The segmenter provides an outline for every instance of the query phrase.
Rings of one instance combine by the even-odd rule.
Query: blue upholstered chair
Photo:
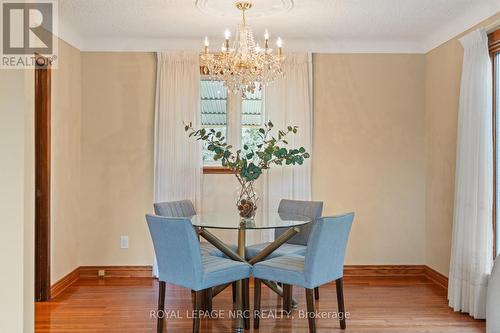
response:
[[[304,226],[300,227],[300,232],[289,240],[275,251],[270,254],[267,258],[268,259],[284,255],[295,254],[305,254],[306,248],[310,233],[316,220],[321,217],[323,208],[323,202],[317,201],[305,201],[282,199],[279,204],[278,209],[278,213],[292,214],[304,216],[312,219],[314,221]],[[246,246],[246,255],[247,259],[250,259],[271,243],[269,242]],[[285,232],[287,228],[279,228],[275,230],[275,239]]]
[[[202,255],[199,242],[195,230],[188,218],[169,218],[150,215],[146,215],[147,224],[149,228],[158,262],[159,276],[159,288],[158,311],[164,311],[166,282],[189,288],[195,292],[195,310],[200,310],[203,291],[216,286],[248,278],[251,272],[251,265],[222,257]],[[199,332],[200,321],[199,316],[193,316],[193,332]],[[158,316],[157,332],[163,332],[163,316]]]
[[[285,255],[296,254],[304,255],[306,253],[306,249],[309,237],[316,220],[322,216],[323,202],[319,201],[305,201],[282,199],[279,204],[278,209],[278,213],[295,214],[311,218],[313,222],[301,227],[300,232],[285,243],[267,257],[267,259]],[[267,242],[246,247],[246,258],[250,259],[271,243]],[[275,229],[275,239],[285,232],[287,228],[281,228],[279,229]],[[316,299],[319,299],[319,288],[315,288],[314,293]]]
[[[273,258],[257,263],[253,267],[253,273],[255,280],[255,313],[260,312],[260,294],[261,280],[270,280],[282,282],[284,290],[284,309],[289,311],[291,307],[291,293],[291,289],[293,285],[304,287],[306,291],[307,307],[310,333],[315,333],[315,317],[308,315],[314,313],[313,289],[328,282],[336,281],[337,296],[340,325],[343,330],[346,326],[343,293],[343,269],[346,246],[354,216],[354,212],[341,216],[320,218],[315,224],[310,236],[305,256],[293,254]],[[254,327],[259,328],[259,316],[255,316]]]
[[[175,201],[154,203],[154,208],[155,214],[159,216],[170,217],[190,217],[197,214],[193,204],[190,200],[181,200],[179,201]],[[215,256],[222,257],[226,257],[223,253],[211,244],[207,242],[201,242],[200,246],[202,254]]]
[[[193,203],[189,200],[181,200],[175,201],[153,203],[155,214],[159,216],[170,217],[191,217],[197,214]],[[228,258],[221,251],[211,244],[207,242],[200,242],[200,247],[202,255],[208,255],[221,257]],[[233,282],[232,287],[233,302],[237,301],[236,300],[236,284]],[[211,306],[211,295],[210,291],[206,297],[206,301],[209,307]],[[237,250],[237,245],[229,245],[236,253]]]

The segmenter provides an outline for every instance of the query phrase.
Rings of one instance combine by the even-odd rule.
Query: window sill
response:
[[[230,169],[225,167],[219,166],[204,166],[203,169],[203,174],[234,174],[234,172]]]

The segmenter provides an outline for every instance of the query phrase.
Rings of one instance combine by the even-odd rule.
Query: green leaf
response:
[[[300,147],[299,150],[300,153],[305,153],[305,148],[304,147]]]
[[[259,132],[263,134],[265,134],[265,130],[263,128],[259,128]]]

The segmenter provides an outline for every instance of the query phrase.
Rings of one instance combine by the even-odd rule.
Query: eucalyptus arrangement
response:
[[[273,123],[270,121],[262,127],[258,129],[260,139],[257,145],[251,148],[245,144],[242,149],[236,150],[225,142],[225,138],[221,132],[213,129],[194,129],[191,122],[185,126],[185,131],[189,133],[189,137],[193,137],[197,140],[206,142],[208,150],[214,153],[214,160],[221,161],[222,166],[226,167],[233,171],[241,186],[237,200],[237,205],[241,218],[253,218],[257,209],[257,204],[258,198],[254,188],[254,183],[259,177],[263,171],[271,168],[271,166],[294,165],[302,165],[305,159],[309,158],[310,154],[306,151],[304,147],[289,149],[283,146],[289,145],[286,139],[287,135],[298,133],[298,126],[288,126],[286,129],[277,131],[277,136],[272,135],[271,131],[274,127]]]

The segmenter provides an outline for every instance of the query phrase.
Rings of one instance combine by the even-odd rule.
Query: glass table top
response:
[[[267,219],[260,216],[253,219],[244,219],[235,213],[211,213],[195,215],[190,218],[193,225],[197,227],[223,229],[239,229],[240,227],[247,229],[263,229],[286,228],[303,225],[312,222],[310,218],[304,216],[298,215],[279,213],[264,213],[261,215],[267,215]]]

